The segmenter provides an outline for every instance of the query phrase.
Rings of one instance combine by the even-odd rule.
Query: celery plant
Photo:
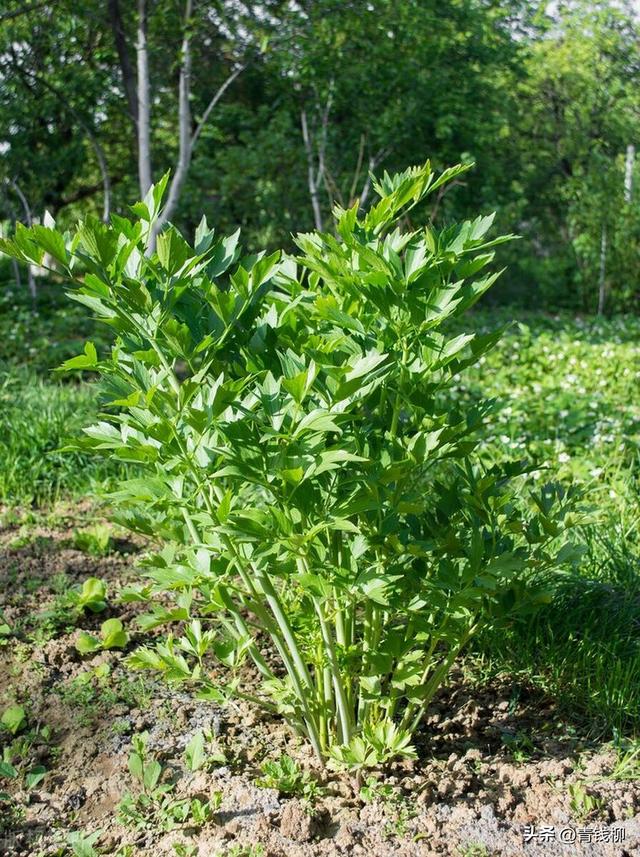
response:
[[[62,368],[98,372],[104,393],[103,419],[85,429],[76,446],[139,465],[139,476],[122,483],[113,498],[122,523],[163,543],[142,565],[145,583],[124,595],[153,604],[141,627],[181,622],[182,629],[155,645],[142,646],[129,659],[130,666],[151,668],[209,698],[244,697],[283,715],[312,745],[319,758],[359,768],[413,753],[412,737],[456,658],[480,627],[503,620],[536,600],[535,577],[570,558],[563,534],[573,522],[569,498],[554,484],[533,495],[525,491],[522,463],[484,464],[476,449],[478,429],[493,405],[486,401],[463,413],[448,405],[446,394],[458,374],[496,344],[501,332],[448,335],[446,320],[465,312],[495,281],[499,273],[485,273],[502,238],[487,239],[492,216],[438,230],[431,227],[405,228],[408,212],[466,168],[458,165],[436,177],[428,164],[377,182],[378,200],[364,216],[355,207],[335,210],[335,232],[298,235],[299,256],[241,256],[237,235],[218,238],[203,219],[191,244],[171,225],[151,244],[166,179],[132,209],[135,221],[114,215],[109,226],[87,217],[72,238],[45,226],[21,229],[1,248],[20,259],[40,262],[46,250],[73,284],[69,294],[115,331],[112,353],[99,355],[92,344]],[[227,682],[217,681],[213,658],[230,670]],[[261,677],[257,691],[247,664]]]

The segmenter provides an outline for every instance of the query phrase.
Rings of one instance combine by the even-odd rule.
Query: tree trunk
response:
[[[308,186],[314,219],[314,223],[316,230],[323,231],[323,221],[318,192],[319,182],[321,177],[321,168],[319,164],[317,172],[314,165],[314,156],[308,126],[306,111],[303,109],[301,113],[301,125],[304,145],[306,153],[308,168],[307,172],[308,178]]]
[[[625,170],[624,191],[624,201],[628,204],[632,201],[633,185],[633,174],[635,155],[635,146],[632,144],[628,144],[626,152]]]
[[[147,252],[152,253],[155,248],[157,237],[164,226],[171,218],[177,206],[183,186],[189,171],[193,151],[201,133],[211,113],[227,89],[247,66],[241,65],[231,73],[211,98],[193,134],[191,128],[190,98],[191,94],[191,70],[192,60],[190,36],[193,7],[193,0],[187,0],[185,8],[185,27],[181,50],[181,64],[179,82],[178,122],[179,138],[179,153],[169,190],[166,202],[157,220],[153,225]]]
[[[149,253],[154,251],[157,236],[176,208],[180,193],[190,165],[192,144],[191,135],[191,116],[189,103],[191,84],[191,56],[190,33],[192,10],[192,0],[186,0],[184,24],[184,33],[181,48],[181,62],[179,80],[178,124],[179,146],[178,160],[170,186],[165,206],[157,220],[153,225],[150,238]]]
[[[24,212],[27,226],[31,227],[33,222],[31,209],[27,200],[24,194],[16,181],[12,179],[11,185],[14,189],[22,205]],[[33,302],[35,303],[37,296],[37,291],[34,273],[32,264],[28,264],[27,268],[28,288]]]
[[[152,183],[151,151],[150,146],[150,90],[147,35],[147,7],[146,0],[138,0],[138,15],[136,53],[137,59],[137,93],[138,115],[137,128],[138,150],[138,168],[140,191],[142,199],[146,195]]]
[[[124,89],[126,94],[128,110],[134,126],[137,127],[138,119],[138,101],[136,87],[136,81],[128,46],[118,0],[108,0],[109,16],[122,76]]]
[[[108,223],[111,211],[111,183],[104,151],[98,140],[90,130],[86,128],[87,135],[94,149],[98,163],[102,179],[103,195],[103,222]]]
[[[601,233],[600,257],[599,280],[599,288],[598,307],[597,314],[602,315],[604,311],[606,292],[606,267],[607,245],[607,231],[606,224],[603,223]]]
[[[21,289],[22,283],[19,265],[16,259],[12,258],[11,260],[14,277],[18,289]]]

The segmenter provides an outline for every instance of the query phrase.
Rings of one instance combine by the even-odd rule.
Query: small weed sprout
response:
[[[216,857],[265,857],[267,853],[263,845],[258,843],[256,844],[236,844],[230,845],[224,852],[217,852]]]
[[[311,807],[323,791],[317,781],[292,758],[285,754],[278,759],[264,762],[262,766],[262,775],[256,782],[260,787],[274,789],[284,796],[296,796],[302,798],[304,802]]]
[[[173,795],[174,784],[169,782],[161,783],[164,772],[162,765],[147,752],[148,733],[142,733],[132,738],[132,751],[128,760],[129,771],[140,788],[136,794],[126,793],[118,806],[118,818],[124,825],[143,829],[158,829],[169,831],[187,823],[192,827],[199,828],[211,821],[222,800],[222,793],[218,791],[211,794],[210,801],[202,801],[198,798],[188,799],[178,799]]]
[[[387,838],[404,836],[407,831],[408,824],[417,814],[415,809],[409,803],[397,788],[374,777],[367,777],[359,792],[360,799],[365,803],[371,803],[378,801],[384,806],[388,819],[384,827],[384,833]]]

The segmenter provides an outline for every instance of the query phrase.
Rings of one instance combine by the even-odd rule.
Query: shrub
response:
[[[428,164],[377,182],[378,202],[361,218],[357,207],[335,210],[335,233],[298,235],[299,257],[241,256],[236,235],[218,239],[203,218],[191,246],[172,225],[158,237],[156,252],[149,252],[150,227],[158,215],[166,178],[133,208],[135,222],[115,215],[109,227],[87,217],[72,239],[43,226],[20,230],[1,247],[18,258],[39,260],[47,249],[73,283],[72,296],[116,332],[112,353],[99,356],[91,343],[63,368],[100,373],[105,411],[76,446],[139,465],[141,477],[123,481],[114,496],[121,523],[162,540],[164,547],[143,563],[147,583],[125,597],[152,600],[172,594],[175,608],[157,605],[142,623],[145,630],[165,622],[184,621],[184,632],[130,655],[130,666],[152,668],[210,698],[245,697],[282,714],[312,745],[319,759],[360,768],[414,753],[411,738],[456,658],[479,629],[502,621],[538,598],[535,577],[570,558],[563,534],[573,522],[570,497],[554,484],[528,495],[522,463],[483,464],[473,437],[493,403],[460,413],[446,404],[445,394],[458,374],[496,344],[501,332],[447,336],[446,320],[465,312],[495,281],[499,273],[482,274],[494,258],[494,247],[511,236],[486,239],[492,216],[441,229],[404,227],[414,206],[466,169],[458,165],[436,177]],[[231,671],[226,685],[214,683],[211,655]],[[245,684],[247,658],[262,677],[257,693]]]

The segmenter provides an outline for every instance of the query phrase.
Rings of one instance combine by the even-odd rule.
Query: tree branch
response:
[[[192,151],[212,111],[220,100],[228,88],[247,67],[247,63],[238,67],[222,84],[212,98],[206,108],[199,123],[196,128],[191,139],[191,149]]]

